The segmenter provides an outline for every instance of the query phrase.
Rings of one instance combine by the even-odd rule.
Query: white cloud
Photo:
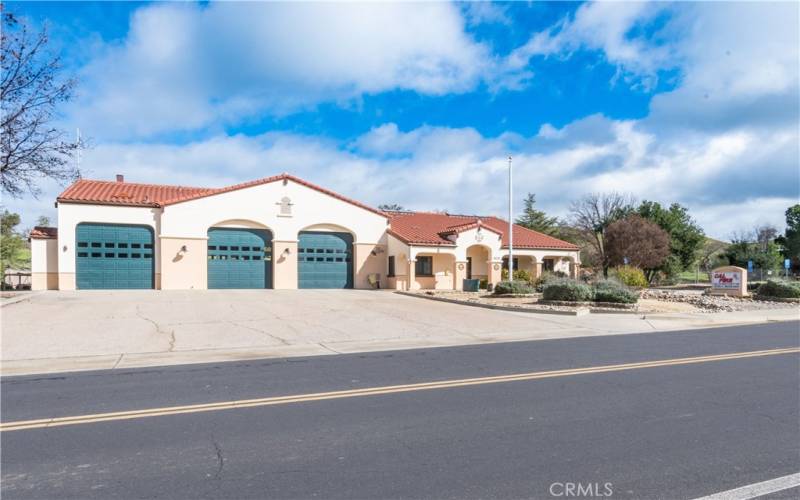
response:
[[[506,5],[487,1],[471,1],[469,2],[464,2],[460,4],[469,25],[476,26],[482,24],[495,24],[510,25],[513,21],[508,15],[506,9]]]
[[[262,113],[283,114],[324,101],[348,100],[365,94],[404,88],[433,96],[472,89],[485,76],[491,63],[488,48],[472,39],[465,31],[465,23],[457,6],[436,2],[417,4],[248,3],[221,2],[204,6],[170,3],[139,8],[131,19],[129,35],[123,44],[108,47],[84,69],[84,98],[72,109],[75,121],[93,129],[86,132],[94,136],[139,137],[160,132],[217,127]]]
[[[798,4],[692,4],[666,5],[616,4],[584,4],[572,18],[534,38],[506,62],[507,68],[525,72],[531,54],[567,55],[581,49],[601,50],[628,75],[648,76],[679,63],[681,76],[676,90],[653,96],[649,116],[639,120],[613,120],[601,115],[587,116],[561,127],[545,124],[534,137],[509,133],[487,138],[473,128],[421,127],[403,131],[394,123],[381,124],[345,145],[322,138],[275,132],[254,137],[217,135],[186,144],[101,142],[84,157],[89,176],[110,179],[118,172],[138,181],[217,186],[288,171],[371,204],[398,203],[410,208],[503,214],[505,207],[506,156],[514,153],[517,201],[528,191],[535,192],[542,207],[556,215],[566,216],[569,201],[588,191],[629,191],[641,199],[684,203],[712,236],[726,239],[734,231],[763,221],[782,227],[785,207],[800,200],[800,137],[798,129]],[[451,19],[451,30],[430,42],[405,41],[396,48],[405,33],[376,34],[376,47],[391,54],[388,67],[367,47],[350,58],[335,39],[359,12],[330,12],[332,30],[314,34],[308,19],[296,27],[323,56],[313,58],[305,46],[279,50],[257,42],[263,18],[238,19],[236,9],[207,12],[212,9],[170,4],[147,8],[134,23],[136,35],[110,53],[122,58],[105,83],[133,93],[133,101],[109,87],[99,94],[97,107],[120,122],[98,121],[128,139],[142,133],[221,123],[219,115],[237,116],[261,109],[279,95],[286,100],[273,106],[306,104],[317,98],[343,98],[396,86],[433,93],[459,90],[479,80],[484,49],[467,38],[457,11],[436,3],[428,15]],[[198,56],[209,44],[197,39],[207,29],[203,19],[213,20],[222,32],[213,40],[229,40],[212,50],[228,53],[236,46],[258,46],[260,56],[234,54],[220,67]],[[6,202],[11,209],[22,210],[28,224],[48,209],[59,188],[48,184],[41,202]],[[644,36],[641,28],[666,12],[670,15],[661,28]],[[221,80],[234,79],[236,92],[226,93],[211,71]],[[199,75],[209,79],[200,89],[187,83]],[[352,27],[365,37],[370,28],[359,21]],[[322,67],[306,67],[301,61],[325,59]],[[149,69],[147,74],[131,75],[127,67]],[[280,27],[288,18],[278,16],[269,20]],[[262,35],[273,42],[286,32]],[[388,71],[399,65],[414,69],[406,72]],[[431,43],[432,57],[420,57]],[[363,69],[348,63],[364,59]],[[284,72],[272,76],[269,69],[279,67]],[[169,30],[161,25],[169,12]],[[263,92],[259,92],[258,78],[264,78]],[[152,89],[151,101],[141,100]]]
[[[513,51],[506,59],[507,70],[527,70],[531,58],[538,56],[550,56],[567,57],[579,50],[602,51],[610,64],[617,65],[619,75],[634,76],[648,89],[655,84],[658,70],[676,66],[678,62],[667,45],[652,44],[653,39],[658,37],[658,33],[646,33],[645,29],[664,11],[664,4],[644,2],[595,2],[583,4],[572,17],[566,17],[548,29],[534,34],[527,43]],[[641,32],[631,33],[635,28],[639,28]]]
[[[595,115],[561,128],[543,127],[544,133],[528,138],[508,134],[490,139],[469,128],[423,127],[405,132],[392,123],[381,125],[346,145],[319,138],[286,133],[268,133],[254,137],[223,135],[183,145],[110,143],[99,145],[84,156],[84,169],[90,178],[110,179],[122,172],[128,181],[206,186],[221,186],[287,171],[370,204],[398,203],[412,209],[446,209],[457,212],[505,215],[507,153],[514,152],[515,198],[520,201],[527,192],[535,192],[543,209],[565,217],[570,201],[589,191],[620,191],[664,203],[679,202],[687,205],[710,234],[724,239],[734,230],[755,222],[770,222],[782,228],[784,210],[797,195],[798,174],[791,147],[799,140],[797,133],[779,136],[740,131],[700,137],[688,142],[678,138],[662,141],[637,127],[636,121],[615,121]],[[48,184],[41,202],[8,202],[9,208],[23,211],[28,225],[40,214],[55,214],[49,206],[61,188]],[[779,179],[764,178],[752,165],[786,165]]]

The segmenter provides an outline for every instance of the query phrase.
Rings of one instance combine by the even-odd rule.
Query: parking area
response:
[[[426,300],[385,291],[346,290],[256,290],[144,291],[114,291],[35,292],[2,307],[2,374],[15,374],[205,362],[242,359],[297,356],[525,340],[628,333],[767,320],[767,316],[736,319],[735,312],[723,317],[711,315],[694,316],[664,315],[645,319],[631,314],[591,315],[576,317],[498,311]],[[778,319],[792,319],[792,311],[776,312]]]

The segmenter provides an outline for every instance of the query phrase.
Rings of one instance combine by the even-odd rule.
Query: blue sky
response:
[[[783,227],[783,211],[800,197],[798,166],[798,5],[794,3],[485,3],[312,4],[258,3],[10,2],[7,8],[38,26],[48,24],[54,49],[61,52],[66,71],[79,77],[79,97],[62,109],[61,125],[91,138],[92,147],[81,160],[86,177],[109,179],[121,172],[131,181],[217,186],[288,171],[370,204],[397,203],[415,209],[504,214],[505,157],[515,155],[516,199],[535,191],[543,209],[566,217],[570,200],[590,191],[622,191],[639,198],[686,204],[710,235],[726,238],[736,231],[767,222]],[[62,187],[45,181],[42,199],[3,200],[30,224],[39,214],[54,215],[52,201]]]

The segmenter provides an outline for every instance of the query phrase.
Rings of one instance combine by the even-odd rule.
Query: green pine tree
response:
[[[546,234],[551,235],[555,235],[558,229],[558,217],[549,217],[546,213],[535,208],[535,193],[528,193],[524,201],[524,207],[523,214],[516,219],[515,223],[526,228]]]

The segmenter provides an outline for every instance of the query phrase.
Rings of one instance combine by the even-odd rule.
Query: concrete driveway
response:
[[[499,311],[438,302],[381,291],[343,290],[219,290],[211,291],[94,291],[33,293],[19,302],[2,306],[2,371],[3,375],[205,362],[272,357],[283,357],[509,341],[641,332],[753,321],[737,321],[733,312],[721,320],[710,314],[696,316],[664,315],[646,320],[631,314],[593,315],[574,317]]]

